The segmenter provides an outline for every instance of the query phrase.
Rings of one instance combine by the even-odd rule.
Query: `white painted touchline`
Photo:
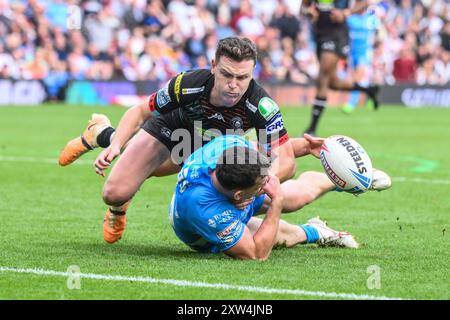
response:
[[[21,162],[40,163],[53,164],[58,165],[58,159],[46,158],[31,157],[13,156],[0,156],[0,161],[11,162]],[[441,184],[450,185],[450,179],[447,180],[443,179],[429,179],[421,178],[399,177],[392,177],[393,182],[409,182],[420,183]],[[87,160],[79,159],[72,164],[79,165],[93,165],[94,160]]]
[[[450,186],[450,180],[434,179],[417,178],[401,177],[392,177],[392,180],[396,182],[412,182],[421,183],[440,184],[449,184]]]
[[[11,162],[25,162],[38,163],[53,164],[58,165],[58,159],[48,158],[42,158],[27,156],[4,156],[0,155],[0,161]],[[85,165],[93,165],[94,161],[95,160],[84,160],[80,159],[75,162],[72,164]]]
[[[403,298],[399,298],[379,296],[365,295],[349,293],[323,292],[319,291],[309,291],[294,289],[285,289],[262,287],[225,284],[200,282],[186,280],[166,279],[160,279],[148,277],[132,277],[128,276],[112,275],[85,273],[73,273],[39,269],[27,268],[4,267],[0,267],[0,272],[7,272],[31,274],[43,276],[54,276],[71,277],[78,276],[87,279],[113,281],[123,281],[145,283],[171,285],[183,287],[188,287],[205,288],[231,290],[243,291],[256,293],[279,294],[302,296],[308,296],[324,298],[334,298],[366,300],[403,300]]]

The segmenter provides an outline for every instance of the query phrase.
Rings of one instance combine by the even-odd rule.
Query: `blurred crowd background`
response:
[[[305,17],[300,15],[300,0],[200,0],[106,0],[100,1],[66,0],[31,0],[27,1],[9,0],[0,0],[0,79],[31,79],[42,80],[47,86],[50,96],[56,96],[59,88],[71,80],[105,80],[124,79],[132,81],[143,80],[165,81],[182,71],[193,68],[208,68],[213,57],[218,40],[231,35],[243,35],[255,41],[259,51],[258,63],[255,72],[255,78],[269,83],[290,82],[304,84],[313,81],[316,77],[319,69],[312,32],[311,22]],[[444,85],[450,83],[450,0],[384,0],[375,11],[382,21],[376,36],[373,64],[373,82],[380,84],[414,83]],[[342,63],[342,73],[346,69]]]

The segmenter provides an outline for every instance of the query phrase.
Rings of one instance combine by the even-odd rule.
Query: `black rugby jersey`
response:
[[[184,127],[193,133],[195,131],[203,135],[206,131],[211,132],[217,129],[222,135],[230,134],[230,130],[235,130],[234,134],[242,135],[255,127],[259,143],[267,150],[273,145],[281,145],[288,140],[287,130],[285,129],[282,116],[277,105],[262,87],[253,80],[249,83],[249,87],[238,103],[231,107],[214,106],[209,101],[209,97],[214,84],[214,77],[209,70],[201,69],[182,73],[171,79],[163,88],[149,96],[149,107],[151,111],[156,111],[162,114],[176,111],[180,120]]]
[[[325,35],[330,33],[348,32],[347,24],[345,20],[341,23],[337,23],[330,20],[330,12],[333,8],[342,10],[351,8],[355,2],[361,1],[363,0],[311,0],[310,2],[315,3],[317,8],[319,12],[319,16],[316,22],[315,27],[315,33],[318,35]]]

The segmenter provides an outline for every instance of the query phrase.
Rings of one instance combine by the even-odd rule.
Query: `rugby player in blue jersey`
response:
[[[194,250],[201,252],[217,253],[222,252],[235,258],[264,260],[268,258],[274,245],[283,245],[289,247],[305,243],[317,243],[324,246],[331,246],[357,248],[358,244],[348,232],[339,232],[327,227],[325,223],[318,218],[310,219],[305,225],[292,225],[280,219],[281,212],[293,210],[292,202],[305,195],[300,188],[294,186],[296,180],[291,180],[289,184],[281,184],[276,176],[269,174],[270,162],[264,155],[255,150],[247,140],[239,136],[230,135],[217,138],[196,151],[187,159],[178,176],[178,180],[169,211],[170,222],[178,238]],[[251,200],[245,208],[239,209],[234,205],[237,200],[241,202]],[[253,216],[257,214],[265,214],[264,220]]]
[[[373,10],[367,10],[363,9],[351,15],[347,18],[347,24],[349,29],[350,39],[350,64],[353,71],[353,78],[362,86],[367,87],[370,83],[371,65],[372,63],[374,39],[377,29],[380,23],[378,18]],[[344,106],[343,111],[347,113],[353,112],[357,105],[360,98],[360,91],[352,91],[346,105]],[[368,99],[367,103],[372,105],[372,100]]]
[[[59,161],[60,165],[67,166],[84,154],[98,147],[104,148],[95,161],[96,172],[103,176],[115,158],[119,158],[113,167],[104,185],[102,197],[107,207],[103,227],[104,240],[109,243],[114,243],[121,239],[126,225],[126,213],[131,200],[144,182],[150,177],[169,175],[179,171],[183,160],[204,143],[204,137],[208,138],[207,133],[211,133],[223,135],[230,131],[245,133],[252,128],[256,129],[258,144],[273,155],[277,155],[274,173],[283,181],[295,175],[296,165],[291,143],[278,106],[264,89],[252,78],[257,59],[256,45],[247,38],[234,36],[220,40],[210,69],[189,70],[174,77],[164,86],[145,100],[125,112],[117,128],[113,128],[107,116],[94,114],[83,134],[69,141],[60,154]],[[173,155],[177,154],[181,130],[185,133],[181,140],[186,143],[188,148],[182,148],[182,157],[173,162]]]
[[[304,15],[310,16],[314,27],[314,36],[316,44],[316,51],[319,61],[319,73],[316,83],[316,96],[313,105],[310,123],[305,132],[315,136],[317,127],[327,103],[327,97],[328,89],[351,91],[356,90],[364,92],[372,101],[376,109],[378,106],[378,86],[363,86],[356,82],[339,78],[337,74],[337,64],[340,59],[346,59],[349,52],[349,40],[348,27],[346,22],[346,18],[355,12],[366,9],[369,4],[369,0],[304,0],[302,3],[302,11]]]
[[[83,134],[70,141],[60,154],[59,163],[64,166],[69,165],[85,153],[98,147],[106,148],[100,153],[95,162],[96,172],[103,176],[113,160],[121,154],[108,177],[103,190],[103,199],[108,206],[103,225],[104,240],[109,243],[114,243],[122,237],[126,224],[126,212],[131,199],[147,178],[154,176],[163,176],[178,172],[187,157],[195,150],[209,140],[207,134],[214,131],[221,135],[227,134],[229,129],[241,135],[253,128],[256,129],[258,146],[262,150],[267,151],[274,161],[271,171],[283,182],[295,174],[295,158],[310,154],[318,155],[323,139],[307,136],[290,140],[279,108],[266,92],[252,77],[256,59],[256,47],[250,40],[238,37],[230,37],[220,41],[211,70],[195,70],[182,73],[170,80],[167,85],[151,95],[147,100],[128,110],[122,118],[117,129],[113,128],[107,116],[94,114]],[[299,178],[285,183],[294,184],[290,189],[302,195],[292,200],[290,211],[295,211],[325,192],[332,190],[334,186],[324,173],[310,172],[301,174]],[[179,140],[173,135],[183,129],[187,134],[188,148],[184,149],[181,161],[173,161],[173,155],[178,153]],[[244,208],[249,204],[245,201],[235,201],[236,209]],[[382,173],[381,180],[374,176],[373,181],[386,181],[391,185],[386,174]],[[196,138],[201,139],[196,147]]]

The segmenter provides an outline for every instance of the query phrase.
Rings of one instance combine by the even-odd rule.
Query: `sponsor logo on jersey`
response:
[[[321,49],[324,50],[328,50],[332,51],[335,50],[336,46],[337,45],[333,42],[335,41],[327,41],[321,44]]]
[[[226,237],[225,236],[222,240],[222,243],[227,244],[232,243],[234,241],[234,237],[231,235]]]
[[[168,89],[168,83],[166,86],[160,89],[157,93],[157,95],[156,100],[159,107],[163,107],[167,105],[167,104],[171,102],[171,100]]]
[[[208,219],[208,225],[212,227],[213,228],[217,227],[216,226],[216,222],[212,219]]]
[[[279,107],[278,106],[271,98],[267,97],[263,97],[259,102],[258,107],[258,109],[261,114],[264,118],[264,119],[269,120],[279,111]]]
[[[230,223],[226,228],[216,234],[219,239],[221,239],[231,234],[237,226],[239,221],[236,220]]]
[[[284,128],[284,124],[283,120],[282,115],[278,113],[270,122],[266,124],[266,129],[267,135],[273,134],[278,132],[282,130]]]
[[[170,137],[172,133],[172,132],[169,128],[165,127],[162,127],[160,130],[161,134],[167,137],[167,138],[171,138]]]
[[[246,107],[252,111],[254,114],[257,110],[257,107],[250,103],[248,99],[244,102],[246,103]]]
[[[213,219],[215,219],[219,224],[223,224],[228,222],[234,219],[235,218],[232,212],[232,210],[227,210],[219,214],[215,215],[214,215]]]
[[[225,122],[225,120],[222,114],[217,112],[213,115],[208,117],[208,119],[215,119],[220,120],[224,122]]]
[[[176,77],[174,87],[174,91],[177,102],[180,102],[181,81],[183,76],[183,72]]]
[[[231,124],[234,129],[242,129],[243,127],[243,121],[241,117],[235,116],[237,117],[232,118],[231,120]]]
[[[184,95],[193,94],[201,92],[203,92],[205,88],[203,85],[202,87],[194,88],[183,88],[182,90],[182,94]]]

